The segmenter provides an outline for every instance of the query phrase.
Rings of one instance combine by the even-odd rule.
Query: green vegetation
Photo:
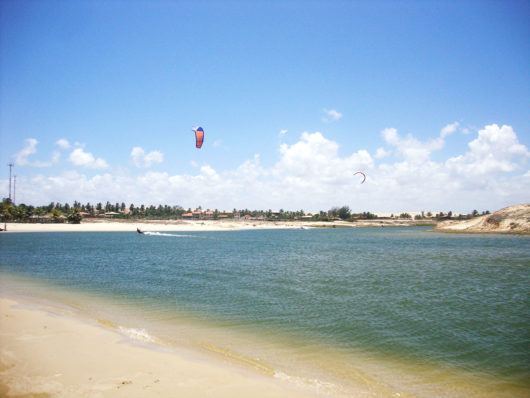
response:
[[[450,211],[446,213],[440,212],[433,216],[429,211],[425,217],[424,213],[423,211],[421,215],[417,215],[413,218],[416,220],[433,219],[437,221],[454,220],[467,220],[476,217],[490,214],[490,210],[480,213],[476,210],[472,210],[474,211],[470,214],[460,214],[456,216]]]
[[[108,201],[104,204],[100,202],[95,204],[88,203],[84,204],[76,201],[71,205],[52,202],[48,205],[35,207],[23,204],[15,205],[8,199],[4,199],[0,204],[0,222],[51,222],[60,223],[67,222],[77,224],[85,218],[140,219],[176,220],[181,219],[246,219],[262,221],[328,221],[341,220],[351,222],[355,222],[359,220],[371,220],[384,218],[370,212],[353,213],[349,206],[333,207],[329,210],[316,213],[306,213],[302,210],[294,211],[288,211],[281,209],[279,211],[265,210],[234,209],[230,212],[206,209],[199,206],[195,210],[185,209],[180,206],[170,206],[166,205],[150,206],[119,203],[112,204]],[[454,216],[452,212],[445,213],[441,212],[433,216],[431,212],[418,214],[413,218],[417,220],[428,220],[467,219],[481,215],[475,209],[471,214]],[[392,215],[386,218],[412,219],[411,215],[407,213],[401,213],[399,217]],[[482,215],[491,213],[486,210]]]

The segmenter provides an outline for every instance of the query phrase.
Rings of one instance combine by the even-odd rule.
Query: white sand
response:
[[[137,227],[144,231],[155,231],[159,232],[180,231],[218,231],[252,229],[260,229],[301,228],[309,224],[305,222],[273,222],[253,221],[217,221],[209,220],[179,221],[156,221],[142,220],[125,222],[106,220],[95,222],[83,222],[80,224],[56,223],[6,223],[7,232],[82,232],[125,231],[135,232]],[[0,228],[4,228],[4,224],[0,224]]]
[[[0,396],[13,397],[164,397],[237,397],[254,397],[258,398],[275,397],[307,398],[316,396],[309,392],[297,389],[272,377],[251,372],[188,353],[157,349],[152,346],[136,344],[118,331],[65,314],[56,308],[46,307],[43,303],[22,301],[18,299],[1,297],[0,305]]]
[[[0,224],[1,228],[7,227],[7,232],[85,232],[124,231],[135,232],[138,227],[143,231],[148,232],[195,231],[219,231],[261,229],[302,229],[340,227],[354,228],[359,227],[382,227],[403,226],[422,225],[422,223],[411,220],[391,219],[377,219],[373,220],[360,220],[356,222],[340,221],[325,222],[321,221],[283,221],[207,220],[111,220],[84,221],[80,224],[56,223],[14,223]]]

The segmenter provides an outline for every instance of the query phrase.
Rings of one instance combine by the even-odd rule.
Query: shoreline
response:
[[[300,220],[280,220],[268,221],[241,219],[217,219],[177,220],[141,219],[136,220],[124,219],[108,219],[95,218],[85,219],[79,224],[57,223],[6,223],[0,224],[0,231],[7,232],[136,232],[137,228],[145,232],[162,232],[227,231],[269,229],[305,229],[360,228],[411,227],[433,227],[428,232],[458,233],[530,235],[530,203],[506,207],[491,214],[487,214],[466,219],[448,219],[440,221],[433,219],[419,219],[387,218],[365,219],[322,221]]]
[[[168,335],[168,324],[160,325],[156,319],[148,319],[143,309],[122,307],[124,303],[114,303],[107,297],[99,297],[89,292],[74,292],[38,279],[0,273],[0,383],[0,397],[110,397],[121,396],[121,389],[128,389],[124,397],[156,396],[161,397],[185,396],[191,398],[205,397],[308,398],[340,398],[364,396],[370,391],[380,397],[392,398],[396,396],[394,391],[384,384],[380,384],[364,373],[364,360],[359,358],[358,369],[347,380],[330,378],[311,367],[309,374],[287,365],[301,358],[281,339],[264,340],[250,331],[240,330],[227,339],[226,326],[184,315],[171,322],[172,335]],[[271,344],[277,344],[286,356],[281,363],[270,361],[263,349],[269,350]],[[59,390],[42,390],[41,385],[57,384],[56,380],[62,383]],[[158,375],[156,379],[170,381],[164,385],[151,382],[146,374]],[[196,379],[202,379],[200,384],[188,385]],[[100,358],[102,368],[98,369],[96,355]],[[345,360],[335,352],[333,359]]]
[[[54,223],[7,223],[0,226],[7,229],[0,233],[49,232],[135,232],[139,228],[145,232],[181,232],[226,231],[276,229],[308,229],[382,227],[400,227],[433,226],[433,222],[419,222],[411,220],[364,220],[355,222],[341,221],[256,221],[231,220],[229,221],[209,220],[109,220],[87,221],[80,224]]]
[[[221,362],[192,351],[186,352],[162,346],[126,331],[99,324],[93,320],[87,319],[53,302],[41,301],[37,298],[19,297],[0,292],[0,353],[0,396],[13,396],[66,397],[72,396],[105,397],[183,396],[190,397],[247,397],[270,398],[274,397],[307,398],[319,396],[315,393],[272,377]]]

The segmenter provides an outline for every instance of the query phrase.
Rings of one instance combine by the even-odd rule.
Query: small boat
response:
[[[137,232],[140,234],[144,234],[143,230],[142,232],[137,226]]]

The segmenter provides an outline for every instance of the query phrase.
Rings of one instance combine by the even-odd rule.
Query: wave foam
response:
[[[141,329],[127,328],[121,326],[120,325],[119,330],[130,338],[137,340],[139,340],[145,342],[154,342],[155,340],[149,335],[145,329]]]
[[[146,231],[148,232],[144,232],[145,235],[154,236],[160,236],[177,237],[194,237],[191,235],[171,234],[167,233],[153,232]]]
[[[297,376],[291,376],[285,373],[278,371],[274,372],[274,377],[277,379],[289,382],[299,387],[306,387],[314,388],[320,393],[325,393],[337,390],[337,386],[335,384],[317,379],[313,379],[305,378]]]

